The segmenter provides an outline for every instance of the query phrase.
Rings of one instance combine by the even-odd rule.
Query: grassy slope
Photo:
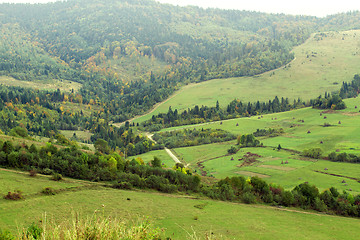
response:
[[[230,203],[201,199],[188,198],[188,196],[168,195],[156,193],[125,191],[104,188],[99,186],[94,188],[86,188],[69,191],[65,191],[54,196],[33,195],[24,200],[16,202],[0,199],[0,208],[1,212],[0,227],[10,228],[15,233],[17,228],[41,219],[46,214],[46,219],[54,219],[59,223],[76,213],[84,216],[96,214],[109,215],[116,217],[136,219],[140,216],[149,216],[151,221],[157,226],[165,228],[165,236],[174,239],[184,239],[188,236],[187,232],[193,234],[194,230],[202,238],[207,234],[213,233],[221,239],[341,239],[356,239],[359,233],[360,221],[356,219],[288,211],[280,209],[258,205],[247,205]],[[26,189],[30,186],[40,186],[35,192],[39,191],[41,185],[45,187],[57,184],[64,184],[63,188],[66,188],[67,183],[56,183],[39,178],[29,181],[25,186],[16,180],[27,178],[21,174],[9,173],[0,171],[2,181],[12,182],[13,188],[21,188]],[[200,204],[206,205],[203,209],[193,207]],[[69,187],[79,183],[69,183]],[[34,191],[25,191],[29,194]],[[195,215],[199,220],[194,220]],[[2,187],[1,192],[6,191]]]
[[[145,163],[149,162],[154,159],[155,156],[159,158],[166,168],[170,168],[174,166],[175,164],[174,160],[167,154],[165,150],[156,150],[154,151],[153,151],[142,154],[135,156],[130,156],[129,159],[135,158],[139,157],[144,160]]]
[[[215,106],[217,99],[223,107],[235,98],[245,101],[265,101],[272,99],[276,96],[292,99],[300,98],[306,100],[316,97],[326,91],[330,92],[339,89],[343,81],[351,81],[352,77],[358,73],[358,68],[360,61],[360,30],[354,30],[338,33],[334,32],[326,33],[327,36],[313,35],[306,43],[299,46],[294,49],[296,59],[285,67],[256,76],[252,77],[247,77],[212,80],[192,85],[183,90],[180,90],[176,96],[170,99],[156,109],[153,114],[149,114],[137,119],[136,122],[140,122],[150,118],[154,114],[167,111],[170,105],[173,109],[183,110],[196,105],[200,105]]]
[[[64,80],[59,81],[59,80],[54,79],[51,81],[25,81],[17,80],[11,77],[7,76],[0,76],[0,85],[11,86],[29,88],[37,89],[42,90],[55,91],[59,89],[63,92],[69,92],[73,89],[76,93],[82,86],[82,84],[75,82]]]
[[[360,105],[360,98],[346,99],[347,109],[330,113],[323,113],[320,117],[321,110],[307,108],[281,113],[265,115],[260,120],[256,117],[235,119],[219,122],[179,127],[177,128],[210,128],[223,129],[238,135],[251,133],[261,128],[283,128],[285,132],[282,136],[270,138],[259,138],[268,148],[243,148],[237,154],[230,156],[225,156],[231,145],[236,145],[236,140],[224,143],[174,149],[179,158],[196,170],[200,170],[198,163],[199,161],[207,173],[217,178],[222,178],[239,174],[247,176],[257,175],[264,178],[269,182],[280,184],[286,188],[290,189],[302,182],[307,181],[318,186],[322,190],[334,186],[341,190],[347,190],[351,189],[356,193],[360,193],[360,186],[357,181],[346,178],[333,176],[314,172],[314,170],[350,177],[360,178],[360,164],[336,163],[321,160],[317,161],[310,161],[285,150],[278,151],[272,149],[280,145],[284,148],[300,151],[311,148],[322,148],[324,155],[336,150],[358,154],[360,153],[360,115],[355,107]],[[237,161],[248,151],[262,156],[255,165],[238,168],[242,161]],[[323,127],[323,123],[331,123],[332,127]],[[287,160],[289,161],[289,165],[280,165]],[[152,151],[146,155],[152,155]],[[346,183],[340,183],[345,179]],[[176,128],[164,129],[171,130]],[[232,157],[236,160],[231,161]],[[310,134],[306,133],[310,130]]]

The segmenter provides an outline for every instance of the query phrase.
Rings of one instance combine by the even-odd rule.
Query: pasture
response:
[[[330,92],[340,89],[342,82],[345,81],[350,82],[355,74],[359,73],[358,66],[360,63],[360,30],[354,30],[343,32],[333,32],[313,34],[305,43],[294,48],[295,59],[287,65],[278,69],[255,76],[224,79],[216,79],[196,84],[191,84],[182,88],[157,108],[153,113],[144,116],[135,120],[135,122],[139,122],[149,119],[152,115],[168,111],[170,105],[173,109],[184,110],[195,105],[200,105],[215,106],[217,99],[222,107],[226,106],[229,102],[235,99],[239,99],[246,102],[251,101],[267,101],[277,96],[291,99],[297,99],[308,100],[324,94],[325,91]]]
[[[15,201],[0,199],[1,216],[0,221],[1,227],[9,229],[14,233],[25,226],[45,218],[49,221],[53,220],[59,223],[73,218],[77,214],[81,217],[89,217],[100,214],[100,216],[109,216],[136,222],[139,218],[148,217],[153,224],[164,229],[164,236],[173,239],[194,239],[194,233],[198,239],[205,239],[206,235],[222,239],[311,239],[315,238],[322,239],[356,239],[359,233],[360,223],[358,219],[333,216],[311,212],[304,212],[292,209],[278,208],[259,205],[248,205],[218,201],[181,195],[174,195],[137,191],[125,191],[91,185],[71,190],[65,190],[53,196],[46,196],[39,194],[26,196],[25,200]],[[15,180],[24,177],[16,173],[5,173],[0,171],[1,177],[7,181],[12,181],[12,187],[25,189],[28,185],[24,186]],[[39,183],[37,178],[27,183],[42,186],[54,185],[53,181]],[[70,187],[75,183],[66,183]],[[37,188],[31,192],[38,192]],[[61,188],[67,189],[66,185]]]
[[[333,151],[360,154],[360,116],[355,106],[360,106],[360,98],[353,98],[344,100],[348,108],[340,111],[327,111],[316,109],[306,108],[280,113],[269,114],[262,117],[256,116],[245,118],[234,119],[217,122],[164,129],[161,131],[169,131],[181,128],[211,128],[227,130],[237,135],[254,133],[257,129],[282,128],[284,133],[275,137],[259,137],[258,139],[264,144],[265,148],[243,148],[234,155],[227,155],[227,149],[236,144],[236,141],[173,149],[179,158],[197,173],[218,178],[224,178],[228,176],[242,175],[250,177],[255,175],[264,178],[266,181],[281,185],[288,189],[306,181],[317,186],[322,190],[333,186],[341,190],[351,190],[356,193],[360,193],[360,183],[350,178],[360,178],[360,164],[338,163],[322,160],[315,160],[302,157],[297,153],[312,148],[320,148],[324,157]],[[244,161],[240,160],[248,152],[261,155],[253,164],[241,166]],[[282,150],[278,151],[276,148],[280,143]],[[287,161],[289,164],[280,164]],[[347,183],[342,183],[343,179]],[[152,155],[151,151],[148,155]],[[325,123],[331,126],[324,125]]]
[[[138,155],[134,156],[129,156],[128,159],[134,159],[139,157],[146,163],[147,163],[154,159],[154,157],[158,157],[165,168],[172,168],[175,164],[174,160],[167,154],[165,150],[156,150],[154,151],[153,151]]]

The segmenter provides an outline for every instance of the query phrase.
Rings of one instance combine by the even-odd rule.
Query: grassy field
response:
[[[153,224],[164,229],[164,236],[173,239],[195,239],[193,234],[196,233],[197,239],[205,239],[206,235],[215,236],[219,239],[346,239],[358,239],[360,223],[359,219],[348,218],[318,214],[311,212],[306,213],[291,209],[281,209],[259,205],[248,205],[215,201],[199,198],[189,198],[188,196],[174,195],[135,191],[128,191],[116,190],[99,186],[95,187],[88,187],[66,190],[53,196],[45,196],[40,194],[26,195],[26,200],[16,201],[10,201],[0,198],[0,227],[9,229],[15,233],[24,226],[42,220],[46,214],[46,219],[53,219],[59,223],[77,214],[82,217],[91,216],[98,214],[136,221],[137,218],[148,217]],[[21,174],[11,173],[0,171],[1,181],[11,182],[13,188],[28,188],[15,180],[26,177]],[[44,186],[53,186],[54,182],[49,180],[37,178],[27,184],[36,186],[28,193],[36,193]],[[82,183],[75,183],[67,182],[60,188],[69,188]],[[197,205],[202,205],[204,209],[196,208]],[[2,192],[7,190],[2,187]]]
[[[174,160],[167,154],[165,150],[157,150],[153,151],[142,154],[135,156],[131,156],[127,158],[131,159],[139,157],[144,160],[145,163],[147,163],[154,159],[154,157],[158,157],[164,165],[164,167],[168,168],[172,168],[175,164]]]
[[[11,77],[5,76],[0,76],[0,85],[11,86],[16,86],[20,87],[37,89],[42,90],[57,91],[55,90],[59,89],[63,92],[68,92],[72,90],[72,88],[75,92],[79,90],[82,86],[83,85],[79,83],[66,80],[58,80],[54,79],[50,81],[46,82],[42,81],[23,81],[17,80]]]
[[[219,122],[212,122],[203,124],[183,126],[165,129],[161,131],[171,131],[176,129],[189,128],[205,129],[209,128],[225,130],[237,135],[253,133],[258,129],[262,129],[273,128],[278,129],[282,128],[285,132],[281,136],[269,138],[258,138],[263,142],[265,146],[271,146],[276,147],[279,143],[284,148],[302,151],[305,149],[318,147],[322,149],[325,154],[329,153],[336,150],[352,153],[360,153],[360,115],[355,106],[360,106],[360,98],[345,99],[348,108],[340,111],[327,111],[309,108],[305,108],[286,112],[263,115],[259,120],[259,116],[254,116],[247,118],[242,118],[227,120]],[[324,123],[330,124],[330,127],[324,127]]]
[[[243,101],[265,101],[272,99],[276,96],[292,99],[300,98],[306,100],[314,98],[326,91],[330,92],[339,89],[343,81],[350,82],[355,74],[359,73],[358,67],[360,63],[360,30],[355,30],[343,32],[331,32],[322,37],[319,34],[313,35],[303,44],[293,49],[296,58],[285,67],[280,68],[257,76],[225,79],[217,79],[187,86],[183,90],[179,90],[176,95],[157,108],[154,112],[136,120],[136,122],[140,122],[150,118],[154,114],[167,111],[170,105],[173,109],[183,110],[196,105],[200,105],[215,106],[217,99],[222,107],[234,99],[239,99]]]
[[[360,154],[360,114],[355,106],[360,106],[360,98],[345,99],[348,108],[340,111],[326,111],[309,108],[300,109],[287,112],[264,115],[260,119],[256,116],[229,120],[218,122],[164,129],[161,131],[169,131],[181,128],[211,128],[227,130],[237,135],[253,133],[256,129],[279,128],[284,129],[284,134],[276,137],[262,137],[258,138],[267,148],[244,148],[234,155],[226,155],[228,150],[237,141],[173,149],[181,160],[200,173],[206,170],[207,176],[218,178],[224,178],[228,176],[242,175],[251,177],[256,175],[263,178],[267,181],[281,185],[288,189],[306,181],[316,185],[322,190],[333,186],[343,190],[350,190],[360,194],[360,183],[349,178],[360,178],[360,164],[338,163],[321,160],[310,160],[292,152],[283,150],[279,151],[273,150],[280,144],[282,148],[294,150],[300,152],[306,149],[315,148],[321,148],[324,156],[334,151]],[[261,156],[258,161],[249,166],[240,166],[243,161],[238,161],[248,152],[255,153]],[[330,127],[324,127],[324,123],[329,123]],[[290,162],[285,165],[280,163],[286,161]],[[333,176],[329,174],[336,174],[344,177]],[[346,181],[345,185],[342,180]]]
[[[61,130],[60,132],[67,138],[69,139],[74,137],[74,133],[76,137],[77,138],[83,140],[90,140],[90,139],[93,134],[88,131],[83,131],[67,130]]]

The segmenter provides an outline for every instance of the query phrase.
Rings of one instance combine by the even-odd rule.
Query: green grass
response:
[[[93,134],[88,131],[83,131],[67,130],[61,130],[60,132],[67,138],[69,139],[73,137],[74,135],[75,134],[78,139],[85,140],[90,140],[90,139]]]
[[[59,89],[63,92],[69,92],[73,89],[75,92],[79,90],[82,86],[82,84],[76,82],[65,80],[56,80],[56,79],[45,81],[23,81],[17,80],[11,77],[5,76],[0,76],[0,83],[1,85],[10,86],[14,86],[28,88],[43,90],[55,91]]]
[[[193,169],[197,171],[205,170],[210,177],[223,178],[240,174],[247,176],[258,175],[267,181],[282,185],[289,190],[299,184],[306,181],[316,185],[322,190],[333,186],[343,190],[352,189],[355,193],[360,193],[360,186],[358,182],[345,178],[347,185],[341,183],[344,178],[314,172],[323,171],[326,167],[328,173],[351,177],[360,178],[360,164],[338,163],[323,160],[311,161],[291,152],[273,150],[280,144],[282,148],[291,149],[301,152],[306,149],[315,148],[321,148],[324,156],[334,151],[360,154],[360,114],[355,106],[360,106],[360,98],[345,99],[348,108],[344,110],[326,112],[316,109],[306,108],[280,113],[264,115],[259,120],[257,116],[229,120],[218,122],[164,129],[161,131],[169,131],[181,128],[213,128],[226,130],[238,135],[253,133],[256,129],[269,128],[284,128],[284,134],[276,137],[260,137],[259,140],[268,148],[243,148],[236,155],[226,156],[227,151],[236,141],[192,147],[174,149],[178,156]],[[262,156],[259,163],[250,166],[238,168],[242,161],[238,161],[247,151],[256,153]],[[331,127],[323,127],[324,123],[330,123]],[[282,161],[290,161],[287,165],[281,165]],[[235,160],[231,161],[232,156]]]
[[[25,197],[40,193],[45,187],[50,187],[56,190],[65,189],[71,189],[85,185],[79,181],[75,181],[71,179],[65,179],[62,181],[55,181],[51,180],[51,176],[39,175],[33,177],[29,176],[29,173],[23,172],[17,172],[9,171],[0,168],[0,194],[1,196],[5,195],[9,192],[14,192],[15,190],[19,190],[23,192],[23,196]]]
[[[187,86],[163,104],[158,107],[154,112],[136,120],[136,122],[140,122],[149,119],[152,115],[167,111],[170,105],[174,109],[183,110],[196,105],[200,105],[215,106],[217,99],[221,106],[225,106],[234,99],[239,99],[243,101],[267,101],[277,96],[292,99],[300,98],[304,100],[312,99],[325,92],[329,92],[340,89],[342,81],[350,82],[354,75],[358,73],[358,67],[360,63],[360,55],[358,54],[359,30],[343,32],[330,32],[321,41],[315,34],[303,44],[294,48],[295,59],[287,66],[253,77],[247,77],[223,79],[217,79]]]
[[[175,164],[174,160],[167,154],[165,150],[157,150],[153,151],[138,155],[134,156],[129,156],[128,159],[131,159],[139,157],[144,160],[145,163],[147,163],[154,159],[154,157],[158,157],[161,161],[162,164],[164,164],[164,167],[168,168],[172,168]]]
[[[285,211],[281,209],[259,205],[248,205],[192,198],[186,196],[134,191],[125,191],[99,187],[91,189],[80,189],[76,191],[65,191],[54,196],[37,195],[20,201],[11,201],[0,199],[0,209],[1,213],[0,222],[0,227],[10,229],[13,233],[17,233],[17,228],[21,228],[46,217],[60,223],[69,219],[73,219],[74,214],[78,213],[82,217],[97,215],[115,217],[119,219],[135,220],[143,216],[148,216],[151,222],[156,226],[164,228],[166,237],[173,239],[185,239],[195,232],[198,237],[205,239],[205,234],[214,235],[221,239],[344,239],[358,239],[360,223],[358,219],[290,211]],[[202,203],[205,208],[201,209],[193,207]],[[36,184],[36,179],[28,182]],[[196,216],[198,220],[194,220]]]
[[[214,152],[207,154],[205,145],[194,148],[183,148],[175,149],[176,152],[183,156],[185,162],[189,162],[191,167],[199,172],[201,170],[197,164],[199,161],[208,175],[220,179],[229,176],[233,176],[242,175],[248,177],[256,175],[263,178],[269,183],[279,184],[289,190],[306,181],[317,186],[321,191],[329,188],[333,186],[337,188],[341,191],[351,189],[354,194],[360,194],[360,186],[358,182],[345,177],[359,178],[360,174],[360,164],[344,163],[340,163],[323,160],[315,160],[304,158],[295,154],[282,150],[279,151],[271,148],[242,148],[238,153],[228,156],[223,156],[223,152],[214,150]],[[248,152],[255,153],[261,156],[258,161],[250,166],[239,167],[244,162],[240,159]],[[344,176],[346,177],[334,176],[316,172],[314,171],[319,171]],[[214,145],[207,149],[218,149],[225,146],[218,146]],[[281,162],[285,163],[287,160],[289,164],[281,164]],[[346,183],[342,183],[344,179]]]

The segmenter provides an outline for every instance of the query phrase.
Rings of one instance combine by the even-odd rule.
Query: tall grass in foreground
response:
[[[115,218],[94,216],[90,218],[81,218],[77,215],[71,220],[58,224],[53,221],[48,221],[46,218],[38,224],[33,224],[28,228],[23,230],[19,238],[25,240],[39,239],[44,240],[97,240],[137,239],[152,240],[162,239],[163,231],[162,229],[152,227],[150,223],[147,219],[138,221],[131,223],[128,221],[123,221]]]

